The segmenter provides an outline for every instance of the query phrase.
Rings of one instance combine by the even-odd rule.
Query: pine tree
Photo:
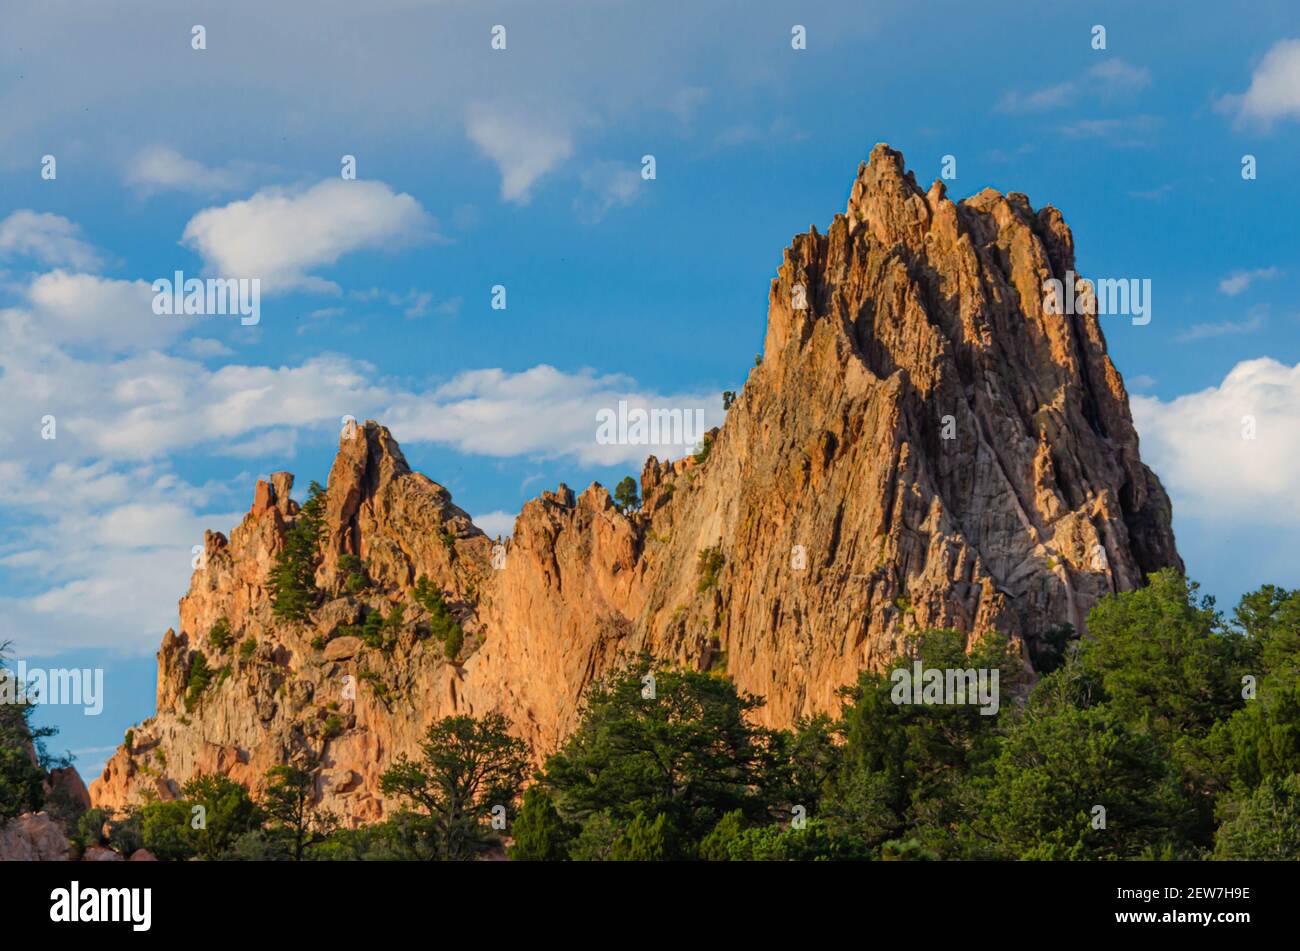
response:
[[[639,502],[636,481],[630,476],[626,476],[618,484],[615,489],[614,500],[616,506],[621,513],[633,510],[639,507]]]
[[[568,858],[568,845],[574,834],[572,827],[562,819],[549,796],[540,788],[533,786],[525,792],[520,812],[513,826],[513,844],[508,852],[511,860],[528,861],[560,861]]]
[[[321,545],[325,529],[324,524],[325,490],[317,481],[310,484],[308,501],[303,505],[293,523],[286,532],[284,542],[271,573],[270,589],[274,614],[278,619],[300,621],[306,619],[310,611],[319,601],[320,593],[315,584],[315,573],[322,560]]]

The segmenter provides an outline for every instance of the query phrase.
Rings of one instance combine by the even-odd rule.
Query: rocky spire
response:
[[[247,782],[306,747],[325,761],[320,790],[325,806],[359,823],[385,814],[377,777],[396,754],[415,752],[424,725],[449,713],[502,711],[541,757],[574,727],[586,685],[629,653],[643,650],[693,668],[721,668],[744,690],[767,698],[760,715],[775,726],[838,708],[838,691],[864,667],[885,665],[910,633],[932,626],[1009,635],[1032,663],[1040,637],[1064,622],[1081,629],[1098,598],[1135,587],[1161,566],[1179,567],[1167,495],[1140,457],[1125,390],[1095,315],[1051,315],[1043,306],[1044,281],[1074,268],[1074,241],[1059,211],[989,189],[954,203],[940,182],[923,192],[897,152],[878,144],[858,172],[845,214],[793,238],[771,284],[765,352],[713,439],[707,460],[648,461],[642,476],[643,508],[622,514],[598,484],[578,494],[562,485],[525,505],[510,543],[497,552],[443,488],[410,468],[388,429],[371,420],[345,431],[328,481],[320,606],[306,625],[276,622],[265,587],[285,530],[298,515],[286,473],[258,485],[252,510],[227,539],[215,533],[159,656],[159,710],[91,787],[96,803],[114,805],[150,791],[165,796],[196,771],[216,769]],[[231,673],[186,710],[186,672],[218,617],[257,648],[248,657],[210,658]],[[452,656],[420,636],[425,616],[412,588],[421,576],[440,589],[466,632],[464,648]],[[366,613],[389,615],[401,603],[404,625],[388,647],[368,646],[349,633]],[[350,591],[339,567],[346,553],[366,561],[370,586]]]

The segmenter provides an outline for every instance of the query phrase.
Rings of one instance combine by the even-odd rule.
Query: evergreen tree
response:
[[[639,507],[638,490],[636,481],[630,476],[626,476],[616,486],[614,497],[615,506],[621,512],[632,511]]]
[[[272,824],[268,831],[286,842],[288,854],[295,861],[302,861],[306,850],[310,845],[327,835],[334,825],[334,818],[329,813],[315,809],[315,780],[320,764],[312,759],[302,766],[282,765],[272,767],[266,774],[267,784],[263,793],[262,809]]]
[[[490,824],[494,816],[509,816],[528,770],[528,746],[510,735],[507,718],[495,713],[478,720],[464,715],[445,718],[431,726],[421,747],[421,761],[414,762],[402,755],[381,777],[381,789],[385,796],[395,796],[410,802],[419,810],[422,824],[416,831],[433,857],[445,860],[471,859],[495,838]]]
[[[16,674],[3,664],[8,655],[9,642],[0,642],[0,823],[19,814],[40,810],[45,800],[43,783],[51,763],[41,741],[55,732],[53,728],[34,728],[30,721],[36,707],[25,694],[26,685],[18,683]]]
[[[415,600],[430,614],[429,626],[430,635],[444,644],[444,653],[447,658],[454,660],[462,649],[464,640],[464,632],[447,603],[443,591],[422,575],[417,581],[413,592]]]
[[[1294,861],[1300,857],[1300,774],[1283,778],[1272,776],[1265,778],[1254,791],[1225,798],[1220,807],[1222,822],[1217,831],[1213,858],[1223,860],[1269,860]]]
[[[222,859],[240,835],[261,828],[264,815],[244,786],[224,776],[205,774],[199,774],[185,783],[182,789],[182,797],[186,812],[186,837],[199,857],[209,860]]]
[[[525,791],[520,812],[513,825],[513,843],[508,852],[510,859],[524,861],[557,861],[567,859],[569,845],[574,833],[573,827],[562,819],[548,794],[535,785]]]
[[[733,683],[706,673],[655,667],[647,656],[592,688],[580,724],[558,752],[547,760],[544,777],[562,816],[585,823],[593,814],[608,814],[622,830],[640,814],[648,820],[666,814],[668,826],[692,845],[709,832],[727,812],[739,810],[751,820],[761,820],[777,807],[789,784],[780,753],[783,747],[776,732],[751,724],[749,717],[762,703],[751,695],[739,693]],[[653,676],[653,691],[645,685]]]
[[[667,815],[661,812],[653,821],[642,813],[638,813],[618,840],[614,844],[610,858],[615,861],[662,861],[675,857],[673,830],[669,827]]]
[[[309,487],[309,497],[286,532],[282,548],[271,571],[269,587],[274,615],[281,620],[304,621],[319,601],[321,594],[315,584],[315,574],[322,560],[321,544],[325,533],[324,516],[326,497],[324,488],[314,480]]]
[[[1038,684],[1027,708],[1015,717],[988,776],[978,781],[978,799],[970,832],[989,848],[989,857],[1048,860],[1125,859],[1189,853],[1196,814],[1167,751],[1152,733],[1130,726],[1109,703],[1080,708],[1062,701],[1062,695],[1049,680],[1070,675],[1064,668]]]

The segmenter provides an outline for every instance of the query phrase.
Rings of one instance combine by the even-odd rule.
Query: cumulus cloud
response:
[[[512,513],[501,510],[496,510],[479,515],[473,516],[471,521],[487,535],[492,538],[512,536],[515,522],[519,513]]]
[[[9,583],[0,595],[0,640],[11,639],[29,656],[91,645],[143,651],[155,648],[160,631],[175,623],[175,596],[189,582],[191,549],[209,528],[227,530],[239,521],[250,486],[246,478],[230,486],[192,485],[176,475],[171,461],[198,446],[212,454],[279,462],[292,454],[303,433],[334,441],[342,414],[379,418],[406,444],[435,443],[466,453],[490,456],[566,457],[586,464],[639,466],[651,452],[663,458],[679,456],[695,448],[681,443],[602,445],[596,441],[598,411],[619,406],[702,411],[705,429],[722,421],[717,391],[660,395],[626,377],[587,370],[569,373],[544,365],[520,372],[491,369],[466,372],[430,391],[395,390],[372,383],[374,367],[342,357],[316,357],[296,367],[225,366],[213,371],[194,361],[151,352],[97,365],[50,350],[41,364],[0,352],[0,512],[8,526],[0,545],[0,567]],[[498,509],[475,519],[492,536],[512,533],[514,514]],[[58,417],[58,440],[42,441],[35,422],[47,408]],[[9,370],[25,362],[22,374]]]
[[[429,394],[404,394],[391,402],[383,417],[400,439],[433,442],[451,446],[462,452],[496,457],[531,456],[546,458],[569,457],[590,465],[641,464],[650,453],[662,458],[677,458],[696,448],[693,444],[667,441],[651,445],[602,444],[597,441],[598,411],[618,411],[618,403],[625,400],[628,409],[680,409],[684,414],[702,411],[704,430],[721,423],[724,413],[716,390],[669,394],[646,391],[626,376],[583,370],[570,374],[544,364],[519,373],[490,369],[464,372]]]
[[[1157,472],[1173,497],[1175,512],[1214,522],[1238,523],[1243,520],[1266,525],[1300,522],[1300,439],[1300,365],[1290,367],[1268,357],[1238,363],[1219,385],[1166,402],[1152,397],[1132,397],[1133,415],[1141,438],[1143,459]]]
[[[293,365],[263,366],[232,363],[209,368],[196,359],[150,349],[126,347],[114,330],[140,312],[166,328],[182,322],[154,316],[150,309],[151,289],[146,285],[55,272],[35,281],[30,311],[0,311],[21,333],[11,334],[11,346],[0,351],[0,450],[18,454],[43,447],[31,423],[47,412],[58,416],[60,452],[83,458],[147,461],[206,445],[226,455],[257,454],[244,443],[255,437],[268,440],[261,448],[292,452],[294,444],[287,430],[335,430],[343,414],[382,419],[404,440],[434,442],[469,453],[493,456],[569,457],[590,464],[641,463],[646,455],[681,456],[694,445],[603,445],[596,443],[597,410],[616,409],[621,399],[631,408],[702,409],[705,429],[721,422],[723,415],[715,389],[664,394],[642,387],[629,377],[586,370],[566,372],[544,364],[517,373],[497,368],[466,371],[432,390],[397,387],[377,379],[375,366],[342,355],[322,354]],[[113,360],[48,343],[56,324],[61,338],[79,342],[101,338],[109,349],[131,351]],[[223,352],[204,341],[190,351],[200,357]]]
[[[26,289],[27,307],[0,312],[0,321],[9,333],[11,347],[23,337],[73,347],[91,347],[117,352],[163,346],[176,339],[188,326],[184,320],[155,314],[152,309],[153,293],[151,285],[143,280],[129,281],[56,270],[37,276]]]
[[[173,354],[158,348],[183,322],[152,315],[150,285],[58,270],[38,276],[25,291],[23,305],[0,312],[7,345],[0,349],[0,514],[7,529],[0,537],[0,640],[12,638],[27,656],[95,645],[149,651],[164,628],[175,623],[175,596],[189,581],[191,549],[207,528],[230,529],[247,503],[248,479],[228,486],[195,486],[176,474],[176,460],[195,452],[280,465],[304,439],[334,441],[344,414],[382,419],[404,443],[434,443],[470,454],[573,459],[585,464],[640,464],[648,454],[679,456],[694,449],[682,440],[654,445],[599,444],[597,411],[619,406],[702,411],[704,429],[722,421],[717,390],[662,394],[622,375],[563,371],[545,364],[518,373],[497,368],[465,372],[432,389],[411,389],[377,377],[376,367],[351,357],[326,354],[288,365],[205,365],[200,358],[232,355],[220,341],[198,337]],[[494,535],[512,532],[513,515],[499,510],[483,514],[479,524]],[[41,438],[46,415],[56,420],[57,439]],[[431,306],[418,294],[408,306]]]
[[[204,529],[217,526],[227,530],[239,520],[238,512],[212,510],[213,487],[189,485],[165,467],[149,465],[118,467],[102,461],[83,465],[61,462],[45,468],[14,462],[4,464],[0,508],[11,522],[0,550],[0,565],[10,582],[9,592],[0,598],[0,640],[13,640],[17,651],[28,657],[87,647],[106,647],[141,653],[155,648],[161,632],[176,623],[176,593],[185,589],[191,572],[192,546],[202,543]],[[141,589],[140,579],[150,579],[148,589]]]
[[[268,186],[247,199],[201,211],[187,223],[181,242],[202,254],[207,272],[229,278],[260,278],[264,291],[273,292],[296,288],[337,289],[334,285],[307,272],[333,263],[347,253],[365,249],[398,247],[436,236],[436,222],[411,195],[393,192],[384,182],[330,179],[302,191]]]
[[[20,257],[32,260],[44,267],[67,267],[77,271],[96,271],[104,264],[99,252],[82,238],[80,227],[68,219],[58,215],[18,209],[0,222],[0,258],[9,259]]]
[[[1254,71],[1248,88],[1243,94],[1223,96],[1217,103],[1220,110],[1235,115],[1239,123],[1252,122],[1267,126],[1279,120],[1300,119],[1300,39],[1283,39],[1270,48]]]
[[[522,205],[531,201],[533,186],[544,176],[553,171],[574,154],[573,142],[568,132],[534,118],[525,119],[502,114],[488,107],[479,106],[471,110],[466,123],[466,135],[498,168],[501,175],[501,196],[503,200]]]
[[[131,158],[126,167],[125,177],[126,183],[143,196],[165,191],[179,191],[202,195],[213,195],[233,191],[243,186],[251,175],[252,167],[246,163],[238,163],[223,167],[214,167],[186,157],[174,149],[166,146],[156,145],[144,149]]]

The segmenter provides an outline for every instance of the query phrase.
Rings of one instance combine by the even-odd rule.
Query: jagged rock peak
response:
[[[170,794],[195,772],[216,770],[248,783],[309,745],[324,763],[317,788],[323,805],[356,823],[388,813],[378,777],[397,755],[414,755],[427,723],[451,713],[502,711],[539,757],[553,750],[577,724],[587,686],[627,656],[644,651],[668,662],[726,674],[742,690],[766,698],[757,716],[774,727],[839,709],[840,690],[864,668],[889,664],[913,632],[932,626],[1008,636],[1032,665],[1062,623],[1081,630],[1099,598],[1135,588],[1156,568],[1179,566],[1168,497],[1141,457],[1125,390],[1096,316],[1049,314],[1042,305],[1043,282],[1074,267],[1074,241],[1060,211],[988,189],[954,204],[940,181],[923,193],[898,152],[879,144],[857,173],[846,210],[826,230],[797,234],[785,250],[770,289],[764,354],[701,456],[644,464],[640,510],[620,512],[600,485],[578,494],[563,484],[522,506],[510,544],[497,552],[444,488],[410,467],[389,430],[372,420],[345,429],[327,483],[320,604],[305,622],[279,623],[269,605],[268,581],[285,533],[301,513],[287,499],[293,480],[282,472],[256,488],[253,510],[227,540],[216,532],[159,654],[159,714],[136,731],[134,750],[119,750],[90,791],[97,805]],[[186,708],[186,671],[219,618],[257,647],[249,658],[212,658],[231,670],[191,711]],[[466,634],[464,651],[452,659],[417,635],[425,615],[411,588],[420,576],[437,586]],[[399,603],[406,612],[396,650],[356,637],[362,616],[389,616]],[[369,583],[360,590],[339,563],[348,554],[364,560]],[[338,683],[353,676],[356,697],[340,698]]]

